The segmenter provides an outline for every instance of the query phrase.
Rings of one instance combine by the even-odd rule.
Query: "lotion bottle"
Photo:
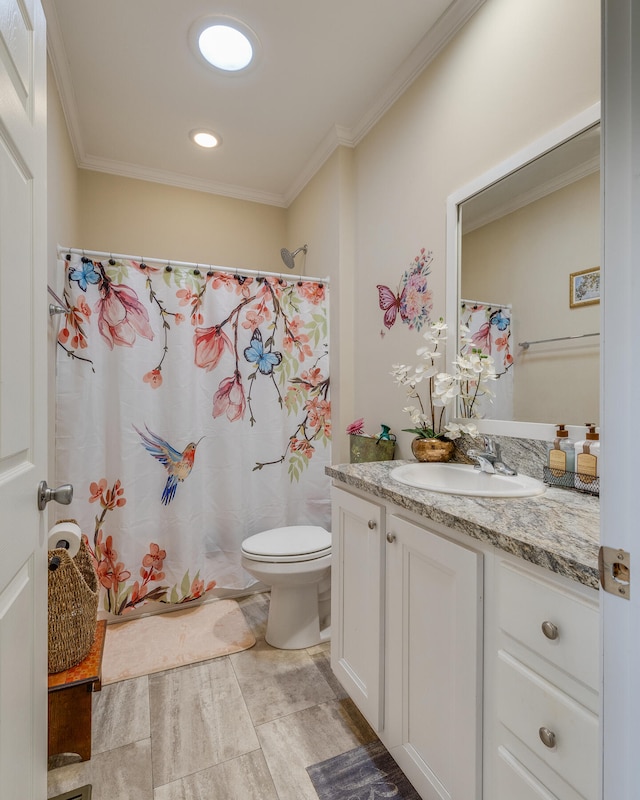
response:
[[[551,482],[556,485],[569,486],[574,486],[575,453],[574,442],[569,439],[569,434],[564,424],[557,424],[556,438],[550,443],[547,456],[548,466],[550,470]]]
[[[574,484],[576,488],[588,491],[593,491],[599,474],[600,443],[599,439],[599,435],[596,431],[596,426],[590,423],[586,423],[587,431],[585,440],[576,442],[575,447],[575,469]]]

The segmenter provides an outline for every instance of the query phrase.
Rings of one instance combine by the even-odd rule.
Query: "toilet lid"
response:
[[[248,558],[258,561],[282,562],[305,561],[315,559],[331,553],[331,534],[323,528],[316,526],[288,526],[260,532],[246,539],[242,545],[242,551]]]

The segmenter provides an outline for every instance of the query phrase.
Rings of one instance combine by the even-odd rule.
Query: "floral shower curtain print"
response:
[[[513,359],[510,349],[512,310],[511,305],[492,304],[466,300],[460,300],[460,322],[468,328],[473,348],[493,357],[497,379],[492,385],[494,398],[482,397],[477,398],[477,405],[480,416],[492,419],[513,420]]]
[[[64,257],[66,313],[58,335],[56,424],[56,480],[74,484],[74,501],[65,514],[79,522],[94,558],[102,590],[102,608],[118,616],[152,601],[181,604],[210,592],[220,595],[248,587],[254,581],[240,566],[241,540],[261,530],[292,524],[330,525],[329,483],[323,469],[330,461],[330,422],[327,284],[315,281],[234,275],[228,271],[146,263],[124,258],[95,259],[70,253]]]

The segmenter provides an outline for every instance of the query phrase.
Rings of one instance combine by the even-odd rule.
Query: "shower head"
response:
[[[302,251],[306,254],[309,246],[305,245],[296,249],[292,254],[288,249],[284,248],[281,249],[281,255],[282,259],[286,266],[290,269],[294,269],[294,260],[297,254]]]

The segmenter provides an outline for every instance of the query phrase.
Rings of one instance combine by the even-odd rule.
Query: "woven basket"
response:
[[[89,553],[83,539],[77,554],[72,559],[65,548],[49,549],[49,559],[55,556],[60,560],[59,566],[53,571],[49,571],[48,582],[48,668],[49,674],[60,672],[81,662],[89,652],[95,638],[97,625],[98,585],[97,576]]]
[[[382,439],[357,434],[355,435],[350,435],[350,463],[359,463],[389,460],[393,460],[395,445],[395,441]]]

